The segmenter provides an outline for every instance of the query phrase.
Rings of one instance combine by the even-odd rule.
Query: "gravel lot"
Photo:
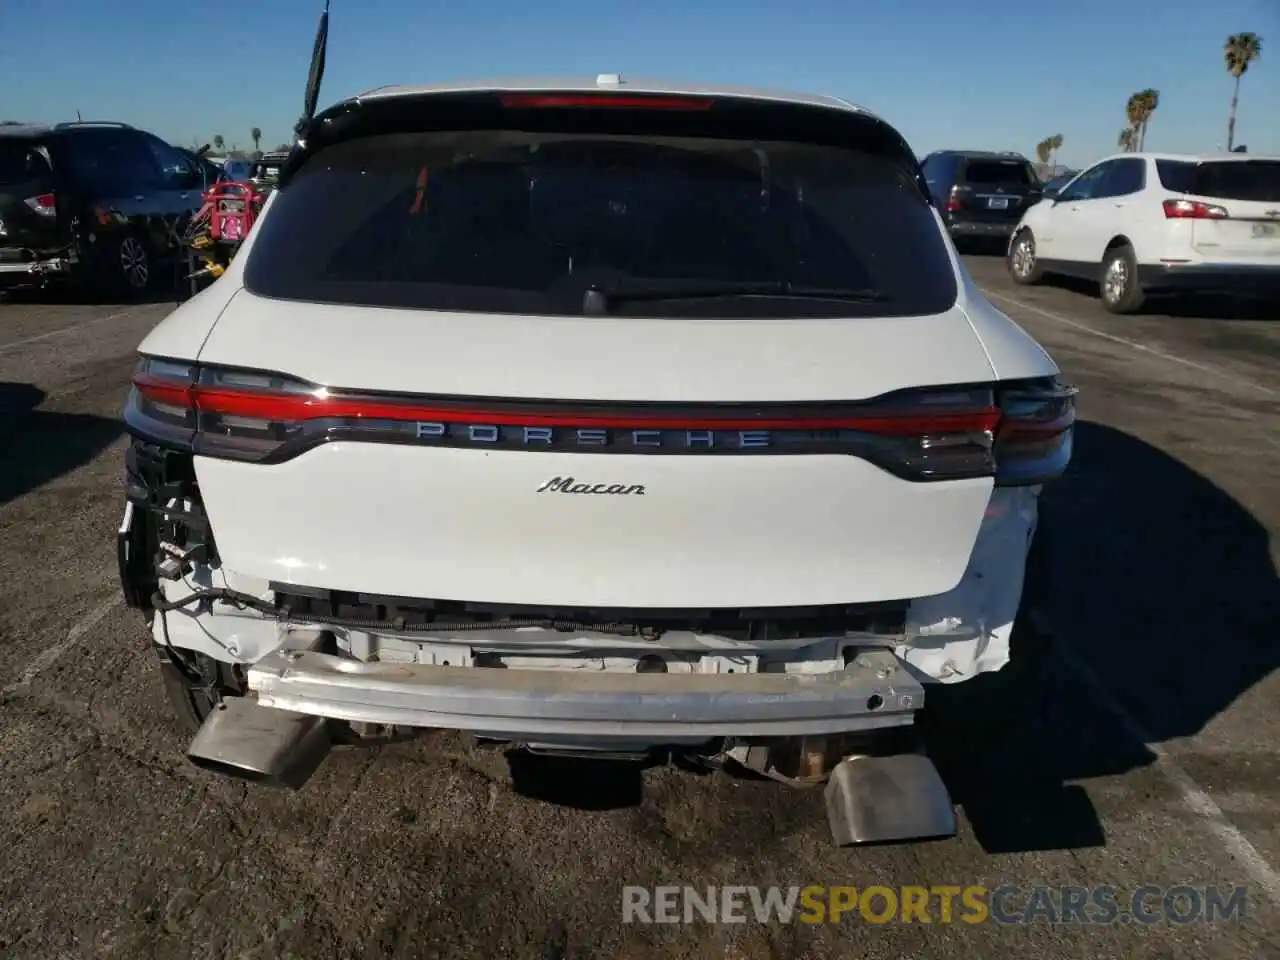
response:
[[[717,774],[510,760],[447,733],[392,747],[336,750],[310,785],[298,795],[259,792],[188,766],[138,618],[118,605],[112,537],[122,509],[120,408],[138,342],[170,306],[93,307],[27,297],[0,304],[0,846],[0,957],[438,957],[625,958],[1280,957],[1280,545],[1280,313],[1199,304],[1173,316],[1111,317],[1077,287],[1013,288],[998,257],[966,257],[969,268],[994,301],[1045,344],[1083,390],[1077,461],[1046,506],[1060,521],[1059,591],[1046,613],[1056,638],[1055,673],[1030,724],[995,753],[946,771],[963,816],[958,839],[922,845],[836,851],[829,843],[819,795]],[[621,885],[682,884],[900,884],[1249,885],[1244,922],[1104,926],[963,924],[623,925]]]

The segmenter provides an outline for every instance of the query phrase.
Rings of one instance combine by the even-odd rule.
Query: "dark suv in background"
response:
[[[133,296],[172,278],[175,259],[187,221],[199,208],[209,175],[198,158],[148,132],[121,123],[80,122],[42,126],[22,125],[0,126],[0,289],[61,279],[83,282],[110,296]]]
[[[1004,247],[1025,210],[1042,199],[1042,186],[1031,162],[1018,153],[962,150],[945,150],[929,154],[921,162],[922,170],[933,198],[958,247],[966,241],[984,241]]]

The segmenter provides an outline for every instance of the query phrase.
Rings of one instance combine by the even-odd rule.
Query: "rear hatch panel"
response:
[[[339,430],[319,446],[265,463],[196,456],[196,473],[220,556],[227,570],[304,587],[497,604],[648,608],[757,607],[889,601],[945,592],[961,581],[994,485],[981,471],[912,477],[841,445],[846,431],[818,429],[802,453],[772,435],[763,405],[854,403],[927,388],[924,412],[891,445],[930,457],[988,441],[982,427],[933,430],[969,386],[990,383],[993,367],[965,315],[956,271],[910,149],[884,122],[854,111],[706,98],[600,107],[598,97],[540,94],[533,98],[429,97],[343,106],[305,138],[311,150],[327,136],[349,135],[309,166],[293,155],[242,267],[246,287],[229,303],[201,351],[199,365],[283,374],[338,392],[393,395],[416,410],[415,422],[379,427],[386,407],[343,408],[361,429],[399,432],[394,442],[356,442]],[[632,451],[632,405],[738,403],[746,410],[727,438],[702,427],[666,431],[662,450]],[[721,283],[766,280],[835,294],[690,296],[624,303],[627,282],[655,279]],[[567,420],[531,415],[499,422],[484,404],[589,404],[610,423],[587,440]],[[206,454],[264,412],[250,401],[205,423]],[[435,443],[433,402],[465,404],[476,416],[451,426],[451,443]],[[617,309],[589,315],[582,293],[606,286]],[[294,393],[270,409],[310,403],[278,379],[246,377]],[[494,443],[513,427],[524,441]],[[760,141],[762,129],[786,142]]]
[[[958,584],[963,574],[993,487],[989,478],[930,484],[903,481],[865,461],[849,456],[610,456],[338,443],[324,445],[291,462],[270,466],[198,458],[197,477],[224,564],[234,571],[267,580],[338,590],[523,605],[684,608],[814,605],[890,600],[943,593]],[[644,489],[641,495],[591,495],[539,491],[557,476],[582,484]]]
[[[1237,262],[1280,265],[1280,161],[1231,161],[1223,163],[1207,163],[1199,165],[1189,198],[1220,205],[1227,210],[1228,217],[1220,219],[1197,219],[1192,222],[1192,245],[1201,256]]]
[[[1029,163],[1021,158],[968,158],[960,165],[957,178],[957,198],[960,202],[962,216],[967,220],[992,223],[1017,222],[1028,208],[1041,198],[1037,180]]]
[[[8,250],[8,257],[0,252],[0,259],[18,258],[23,250],[42,251],[58,247],[60,214],[55,207],[41,204],[39,199],[55,195],[55,180],[48,151],[36,141],[23,138],[0,136],[0,251]]]

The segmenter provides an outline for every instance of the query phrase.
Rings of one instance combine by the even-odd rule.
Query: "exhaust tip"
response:
[[[254,783],[297,791],[310,779],[328,754],[332,743],[325,718],[262,706],[254,698],[232,697],[224,700],[209,714],[187,750],[188,759],[196,766],[217,774]]]
[[[831,834],[837,846],[847,846],[951,838],[957,831],[955,812],[947,789],[931,760],[918,752],[883,756],[856,756],[843,760],[833,768],[825,792],[826,807]]]

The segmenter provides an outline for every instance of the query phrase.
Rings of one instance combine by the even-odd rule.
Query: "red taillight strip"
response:
[[[808,430],[841,429],[902,436],[993,431],[1002,415],[996,407],[964,412],[892,415],[742,416],[671,415],[611,413],[548,413],[508,411],[482,407],[457,407],[366,399],[265,393],[196,385],[179,385],[143,374],[133,380],[141,394],[164,404],[190,407],[206,412],[279,422],[299,422],[318,419],[373,420],[576,428],[722,430]]]
[[[620,109],[643,109],[689,111],[707,111],[714,105],[712,99],[680,96],[596,94],[560,94],[514,93],[499,95],[502,107],[518,109],[567,108]]]
[[[192,396],[193,386],[188,383],[180,383],[144,374],[138,374],[133,377],[132,383],[142,395],[152,400],[169,406],[189,408],[193,406]]]

